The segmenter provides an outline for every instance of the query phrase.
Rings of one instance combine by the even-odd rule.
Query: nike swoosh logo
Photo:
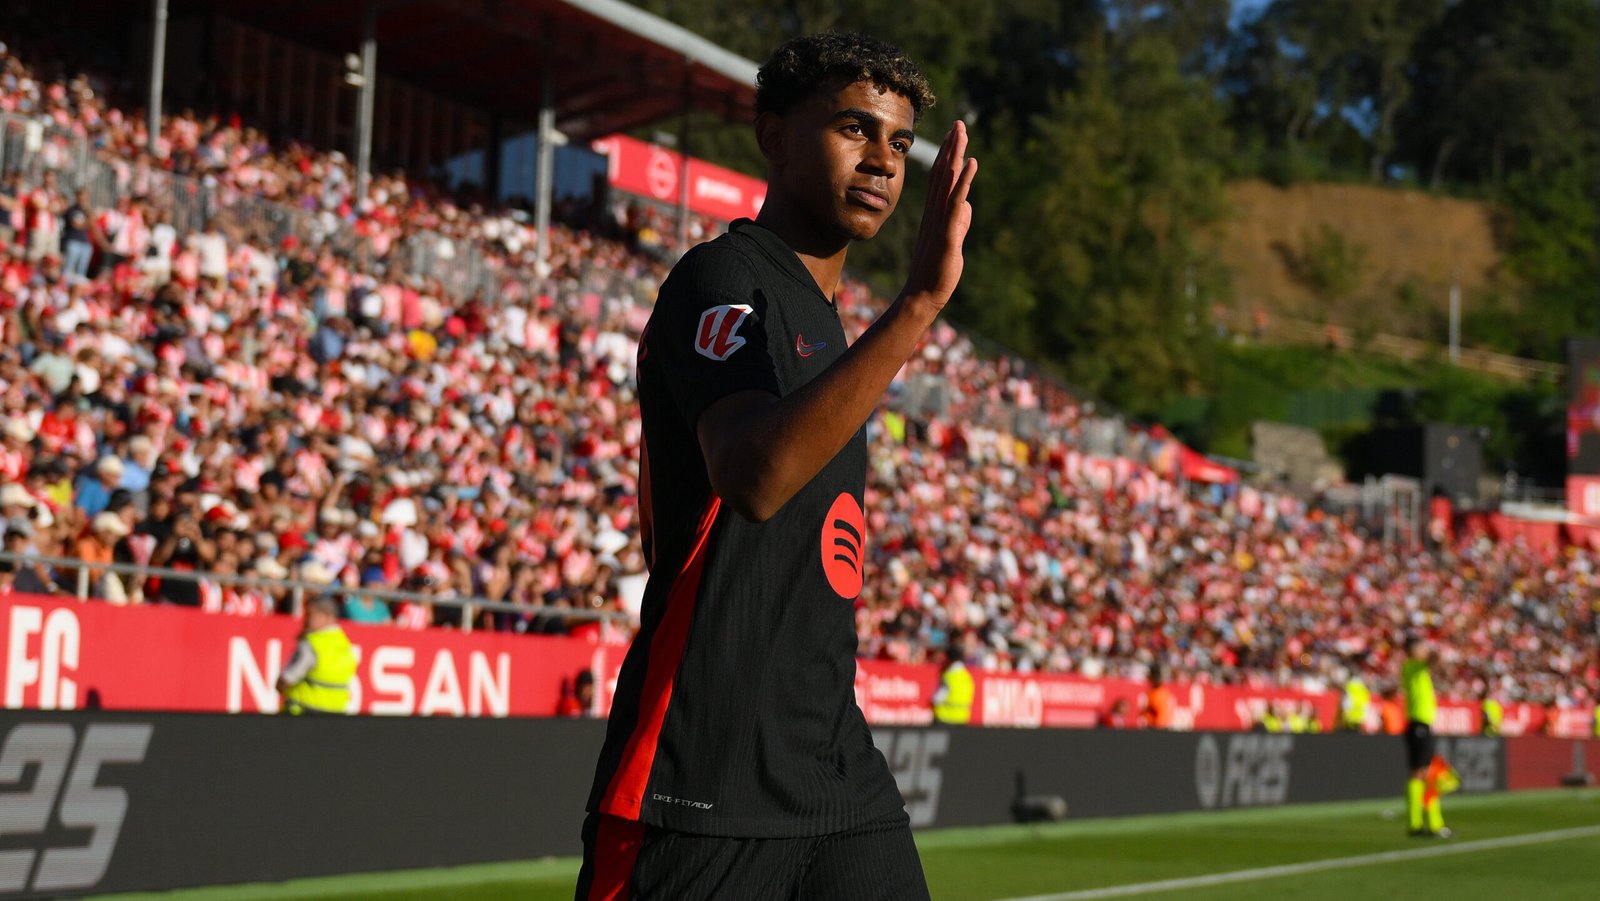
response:
[[[825,341],[812,344],[806,344],[803,339],[803,335],[797,334],[796,346],[796,350],[799,356],[803,358],[807,358],[813,355],[817,351],[828,347]]]

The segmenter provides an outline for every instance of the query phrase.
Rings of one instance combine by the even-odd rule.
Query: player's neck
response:
[[[849,241],[838,236],[825,234],[804,213],[786,211],[785,205],[772,203],[770,197],[756,218],[757,223],[776,234],[796,255],[803,266],[810,274],[823,296],[831,301],[837,292],[849,247]]]

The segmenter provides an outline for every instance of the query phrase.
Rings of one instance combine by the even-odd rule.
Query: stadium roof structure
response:
[[[535,220],[543,237],[551,206],[550,148],[563,138],[581,142],[699,111],[718,113],[732,121],[751,121],[754,111],[757,64],[666,20],[619,0],[274,0],[156,0],[150,117],[159,118],[163,43],[169,5],[179,10],[217,13],[302,44],[340,55],[360,48],[356,167],[359,189],[363,191],[370,171],[375,87],[379,71],[510,122],[538,122],[540,157]],[[938,142],[918,141],[909,156],[923,166],[931,166]],[[687,191],[679,202],[679,239],[687,236]],[[537,257],[545,259],[545,240],[541,238]]]
[[[535,121],[546,97],[544,78],[548,72],[556,129],[580,142],[694,111],[716,112],[735,122],[753,119],[757,64],[669,21],[620,0],[278,0],[175,0],[174,7],[208,9],[329,52],[350,53],[361,44],[368,2],[376,5],[376,39],[382,71],[510,120]],[[916,143],[912,157],[925,166],[931,165],[938,141]]]
[[[174,0],[174,8],[207,9],[334,54],[355,51],[362,42],[369,2],[375,5],[375,32],[379,67],[385,73],[510,120],[535,121],[548,95],[554,109],[555,127],[575,140],[587,140],[693,111],[713,111],[733,120],[750,120],[754,107],[756,64],[677,25],[618,0],[282,0],[270,4],[254,0]]]

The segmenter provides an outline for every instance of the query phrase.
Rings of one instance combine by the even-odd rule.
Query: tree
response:
[[[1371,181],[1385,180],[1396,142],[1396,122],[1411,93],[1412,50],[1420,36],[1441,17],[1446,0],[1346,0],[1337,4],[1316,0],[1276,0],[1240,30],[1232,44],[1226,82],[1234,98],[1234,125],[1246,136],[1253,136],[1286,157],[1288,174],[1300,172],[1307,156],[1323,159],[1337,168],[1355,169],[1357,153]]]
[[[1593,0],[1530,0],[1513,4],[1485,0],[1459,0],[1417,43],[1414,94],[1400,120],[1400,150],[1406,160],[1438,188],[1448,181],[1502,186],[1519,172],[1541,173],[1583,163],[1594,157],[1597,136],[1593,123],[1600,106],[1600,5]]]
[[[1592,0],[1534,0],[1510,5],[1481,0],[1459,0],[1417,44],[1416,93],[1400,120],[1399,153],[1420,172],[1428,172],[1432,185],[1470,185],[1508,210],[1506,271],[1519,282],[1510,289],[1521,301],[1488,308],[1479,318],[1499,325],[1504,346],[1516,353],[1559,360],[1564,336],[1600,329],[1595,307],[1600,294],[1600,256],[1595,245],[1600,232],[1600,134],[1593,125],[1600,107],[1600,4]]]
[[[1153,410],[1162,400],[1190,387],[1204,367],[1203,312],[1218,284],[1217,268],[1193,241],[1197,229],[1221,216],[1223,161],[1230,145],[1219,105],[1204,82],[1181,74],[1179,50],[1159,30],[1131,29],[1132,34],[1104,31],[1077,46],[1079,89],[1058,96],[1050,113],[1031,122],[1033,134],[998,173],[1000,184],[985,187],[1006,199],[998,208],[979,201],[982,247],[971,269],[974,277],[958,299],[957,313],[998,328],[1010,342],[1058,363],[1068,377],[1083,388],[1134,410]]]
[[[1327,6],[1280,0],[1265,7],[1255,18],[1244,23],[1229,46],[1222,80],[1231,100],[1230,121],[1242,146],[1259,148],[1264,172],[1284,181],[1319,173],[1339,163],[1334,149],[1350,126],[1338,113],[1350,102],[1352,90],[1346,59],[1350,39],[1343,18],[1329,15]]]
[[[1104,26],[1101,12],[1092,4],[1062,0],[1018,0],[999,8],[983,45],[973,54],[960,74],[961,86],[974,121],[968,123],[983,142],[991,143],[1031,136],[1033,123],[1049,110],[1056,95],[1076,86],[1077,44]]]
[[[1395,119],[1410,95],[1409,69],[1414,45],[1420,35],[1437,21],[1444,9],[1444,0],[1361,0],[1344,5],[1355,24],[1360,49],[1356,54],[1356,65],[1363,77],[1363,88],[1372,113],[1369,176],[1374,183],[1384,180],[1395,145]]]

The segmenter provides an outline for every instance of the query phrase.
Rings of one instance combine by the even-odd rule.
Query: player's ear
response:
[[[785,156],[784,121],[782,117],[771,111],[760,113],[755,122],[755,133],[759,149],[770,167],[781,168]]]

